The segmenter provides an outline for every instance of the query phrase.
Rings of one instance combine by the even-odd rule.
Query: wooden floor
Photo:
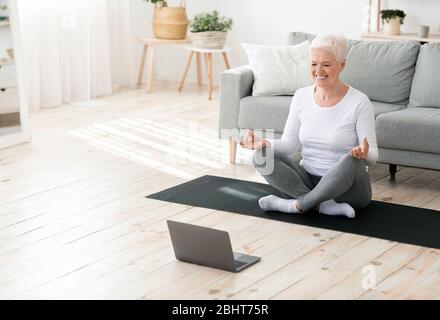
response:
[[[31,116],[32,143],[20,145],[0,151],[0,299],[294,299],[298,298],[325,299],[409,299],[440,298],[440,251],[361,236],[261,219],[246,216],[147,199],[146,195],[206,174],[211,174],[263,182],[251,165],[251,152],[239,149],[237,166],[228,165],[227,144],[217,138],[218,92],[214,92],[214,100],[208,102],[206,89],[187,86],[182,94],[177,93],[177,83],[164,83],[154,86],[152,95],[139,91],[129,91],[104,99],[108,104],[104,107],[90,109],[67,106],[45,110]],[[225,230],[230,233],[235,251],[261,256],[263,261],[237,274],[175,261],[165,221],[169,218]],[[386,165],[378,165],[372,173],[374,199],[440,210],[440,172],[399,167],[395,183],[389,180]],[[367,278],[375,275],[375,288],[369,288]]]

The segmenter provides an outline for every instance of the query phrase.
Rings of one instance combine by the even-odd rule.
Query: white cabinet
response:
[[[21,38],[17,3],[18,1],[0,0],[3,4],[6,1],[8,5],[10,17],[10,23],[4,23],[0,24],[0,117],[0,148],[7,147],[20,143],[26,142],[30,140],[30,135],[28,121],[28,113],[26,96],[24,91],[25,77],[22,65],[22,50],[20,38]],[[7,49],[13,49],[14,55],[7,53]]]
[[[0,89],[8,88],[17,87],[17,72],[15,63],[6,63],[8,64],[4,64],[0,65]]]
[[[20,106],[18,90],[17,89],[17,74],[16,67],[15,63],[8,63],[0,65],[0,114],[4,114],[16,112],[20,111],[19,105]]]
[[[11,87],[9,88],[4,88],[0,89],[0,114],[6,114],[10,113],[19,112],[20,110],[19,105],[20,105],[18,96],[19,98],[17,87]]]

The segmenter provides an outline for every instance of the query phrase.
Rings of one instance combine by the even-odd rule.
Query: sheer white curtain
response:
[[[134,53],[132,47],[124,48],[124,41],[131,38],[130,1],[122,0],[18,0],[18,8],[20,17],[25,69],[27,73],[28,89],[30,110],[35,111],[45,107],[51,107],[79,100],[86,100],[88,95],[87,86],[90,82],[90,98],[111,94],[113,88],[134,85]],[[90,81],[88,81],[90,67]]]
[[[131,16],[133,0],[108,0],[109,19],[110,45],[112,73],[112,78],[113,90],[122,87],[126,87],[135,88],[139,54],[139,44],[136,39],[138,35],[135,33],[136,29],[136,24],[135,17]]]

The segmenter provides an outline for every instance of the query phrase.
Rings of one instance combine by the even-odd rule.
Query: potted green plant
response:
[[[146,2],[150,2],[154,5],[153,20],[152,24],[153,28],[153,33],[156,38],[163,39],[169,39],[176,40],[185,39],[186,37],[189,22],[186,14],[185,1],[181,0],[179,6],[168,6],[168,2],[165,0],[142,0]]]
[[[193,19],[190,23],[191,31],[191,39],[193,46],[202,48],[215,49],[219,49],[223,48],[225,42],[227,37],[227,31],[232,29],[233,22],[232,18],[220,17],[218,11],[214,10],[213,12],[209,13],[203,13],[195,15]]]
[[[382,22],[384,26],[384,32],[388,34],[395,35],[400,35],[400,27],[403,23],[406,16],[406,15],[403,10],[393,9],[388,9],[386,10],[381,10],[381,16]]]

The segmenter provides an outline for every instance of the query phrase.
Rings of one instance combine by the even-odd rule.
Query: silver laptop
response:
[[[259,261],[261,257],[252,256],[233,252],[230,240],[229,234],[225,231],[173,221],[167,220],[167,223],[173,246],[175,255],[178,260],[228,271],[233,272],[238,272],[251,265]]]

